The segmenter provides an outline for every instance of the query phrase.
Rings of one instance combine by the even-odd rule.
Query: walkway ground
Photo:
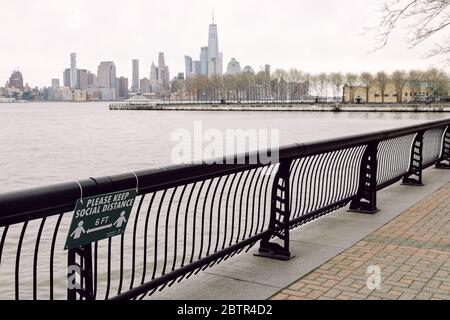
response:
[[[336,299],[340,300],[357,299],[450,299],[450,182],[391,221],[286,288],[274,295],[271,299]],[[377,270],[380,271],[380,288],[371,290],[367,285],[368,279],[372,285],[377,278]]]

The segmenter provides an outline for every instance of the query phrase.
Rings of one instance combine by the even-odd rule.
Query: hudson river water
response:
[[[220,130],[241,128],[268,129],[279,129],[281,145],[379,130],[442,118],[450,116],[444,113],[319,113],[291,112],[218,112],[166,111],[110,111],[107,103],[57,103],[0,104],[0,193],[26,188],[99,176],[110,175],[171,164],[171,152],[176,143],[170,139],[175,129],[186,129],[193,132],[194,122],[201,120],[204,129],[215,128]]]
[[[402,126],[450,116],[441,113],[331,113],[273,112],[213,112],[149,111],[109,111],[107,103],[32,103],[28,104],[0,104],[0,193],[26,188],[99,176],[110,175],[171,164],[171,153],[176,143],[170,139],[176,129],[186,129],[191,132],[195,121],[202,121],[204,129],[279,129],[281,145],[372,131]],[[27,226],[20,257],[20,299],[31,299],[33,278],[38,282],[38,299],[49,299],[49,275],[50,247],[58,216],[46,218],[39,249],[37,279],[33,272],[34,252],[38,230],[42,220],[32,220]],[[136,247],[136,274],[142,274],[143,253],[152,255],[153,247],[156,256],[156,245],[160,248],[158,252],[163,252],[165,241],[162,237],[149,241],[150,248],[143,247],[144,239],[151,239],[156,231],[152,227],[147,236],[145,224],[133,214],[125,235],[124,260],[124,287],[128,285],[135,256],[131,257],[133,225],[137,226]],[[0,299],[14,299],[16,259],[20,234],[24,230],[21,223],[8,228],[0,268]],[[72,215],[67,213],[62,218],[55,245],[54,279],[56,299],[66,298],[67,260],[63,247]],[[99,241],[98,246],[99,257],[98,264],[98,294],[105,294],[106,289],[107,241]],[[114,288],[118,287],[119,269],[120,236],[112,239],[112,276]],[[167,230],[171,240],[173,232],[173,223]],[[161,253],[157,258],[159,269],[162,264]],[[0,228],[0,238],[6,233],[5,228]],[[146,262],[150,270],[152,261]],[[162,228],[158,234],[165,234]],[[152,219],[150,225],[156,225]],[[173,246],[182,245],[174,242]]]

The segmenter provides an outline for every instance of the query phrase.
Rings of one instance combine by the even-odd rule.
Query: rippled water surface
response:
[[[202,120],[204,128],[232,129],[236,128],[279,129],[281,145],[286,144],[372,131],[426,121],[450,116],[443,113],[316,113],[294,112],[229,112],[155,111],[109,111],[107,103],[31,103],[27,104],[0,104],[0,192],[10,191],[25,188],[98,176],[110,175],[171,164],[171,152],[175,143],[170,140],[174,130],[181,128],[192,130],[194,121]]]

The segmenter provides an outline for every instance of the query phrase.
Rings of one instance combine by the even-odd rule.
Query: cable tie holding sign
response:
[[[82,205],[83,203],[83,190],[81,184],[80,185],[79,181],[75,181],[78,185],[80,189],[80,201]]]
[[[139,189],[139,180],[137,174],[134,172],[130,172],[135,176],[136,180],[136,193],[138,193]]]

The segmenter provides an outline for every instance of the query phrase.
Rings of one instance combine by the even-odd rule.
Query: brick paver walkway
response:
[[[409,209],[396,218],[373,233],[316,269],[293,284],[271,297],[278,300],[319,299],[419,299],[423,300],[434,299],[450,299],[450,183]],[[367,281],[371,274],[367,272],[369,266],[378,266],[381,271],[381,289],[370,290],[367,286]]]

